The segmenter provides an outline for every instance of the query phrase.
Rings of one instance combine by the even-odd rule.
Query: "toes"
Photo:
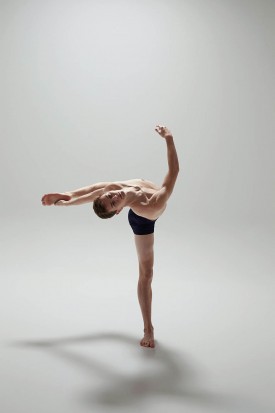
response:
[[[141,340],[140,343],[141,346],[151,348],[155,348],[155,345],[154,340],[150,340],[146,341],[147,340]]]

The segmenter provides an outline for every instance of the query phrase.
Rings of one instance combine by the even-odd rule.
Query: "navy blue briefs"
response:
[[[145,235],[149,234],[154,233],[154,228],[156,220],[151,220],[144,217],[138,215],[131,209],[129,209],[128,216],[128,220],[131,227],[135,235]]]

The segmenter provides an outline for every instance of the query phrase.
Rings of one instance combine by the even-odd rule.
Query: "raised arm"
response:
[[[179,172],[179,163],[177,153],[174,142],[173,136],[170,130],[164,126],[157,125],[155,129],[159,134],[161,136],[165,139],[167,148],[168,172],[165,177],[160,190],[155,193],[150,199],[149,204],[150,207],[160,209],[164,207],[167,201],[171,195],[173,191]]]
[[[166,140],[167,150],[168,168],[168,172],[162,184],[162,187],[165,187],[167,191],[171,194],[173,190],[179,171],[179,163],[177,153],[174,142],[173,136],[170,130],[163,126],[158,126],[154,129]]]

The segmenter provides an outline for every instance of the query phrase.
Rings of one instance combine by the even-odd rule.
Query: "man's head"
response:
[[[123,191],[119,190],[114,190],[116,191],[109,191],[105,193],[99,197],[94,201],[93,206],[94,211],[100,218],[105,219],[110,218],[117,214],[119,214],[125,205],[124,198],[125,198],[125,194]]]

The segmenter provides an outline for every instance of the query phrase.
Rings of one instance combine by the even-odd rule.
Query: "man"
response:
[[[162,214],[166,208],[167,202],[172,193],[179,171],[179,164],[176,150],[171,132],[164,126],[157,125],[155,129],[161,137],[165,139],[167,147],[168,167],[168,172],[163,182],[161,187],[160,187],[149,181],[141,179],[134,179],[125,181],[109,182],[100,182],[87,187],[81,188],[71,192],[46,194],[42,198],[42,204],[46,206],[54,205],[61,206],[80,205],[86,203],[93,202],[93,207],[96,214],[103,219],[110,218],[115,215],[120,213],[124,207],[130,207],[128,214],[129,223],[134,233],[136,247],[139,263],[138,297],[144,323],[144,336],[140,342],[141,346],[154,348],[154,330],[151,318],[152,291],[151,286],[153,275],[154,253],[154,230],[155,222]]]

